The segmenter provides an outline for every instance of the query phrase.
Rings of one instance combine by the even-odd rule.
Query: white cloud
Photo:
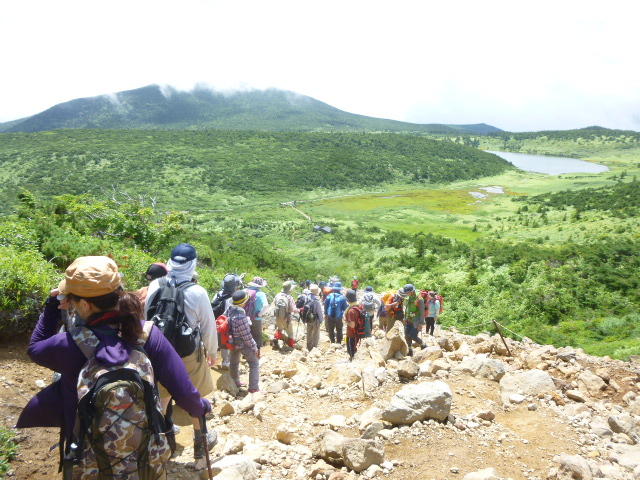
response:
[[[591,124],[640,129],[640,67],[637,61],[636,19],[640,17],[640,3],[633,1],[496,1],[427,2],[423,1],[258,1],[134,1],[88,2],[84,0],[24,1],[0,3],[0,41],[4,73],[0,93],[0,121],[36,113],[64,100],[130,89],[153,83],[188,89],[201,82],[224,90],[276,87],[309,95],[344,110],[362,114],[420,122],[470,123],[483,121],[507,129],[519,130],[578,127]]]

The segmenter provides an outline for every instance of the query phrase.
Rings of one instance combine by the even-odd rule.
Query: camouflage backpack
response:
[[[74,328],[70,333],[74,341],[88,360],[79,373],[77,385],[78,397],[77,415],[72,442],[67,446],[64,461],[64,479],[81,480],[125,479],[134,480],[157,480],[166,478],[165,467],[175,448],[175,442],[170,415],[165,418],[162,412],[151,363],[143,349],[154,322],[145,322],[142,335],[136,347],[132,348],[127,363],[115,366],[106,366],[96,361],[95,352],[100,340],[92,330],[83,326]]]

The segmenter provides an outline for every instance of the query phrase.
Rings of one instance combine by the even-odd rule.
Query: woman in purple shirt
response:
[[[69,332],[60,332],[61,310],[72,309],[75,313],[76,325],[88,326],[100,342],[95,351],[95,360],[107,366],[123,365],[128,361],[131,350],[143,333],[142,307],[134,296],[123,291],[116,264],[108,257],[93,256],[77,258],[66,270],[65,279],[60,282],[59,288],[52,290],[33,333],[28,350],[29,355],[34,362],[61,374],[61,378],[44,389],[31,399],[20,415],[16,427],[60,427],[66,442],[72,438],[78,402],[77,377],[87,360]],[[160,382],[172,395],[177,404],[197,418],[212,410],[209,401],[201,397],[191,382],[181,359],[163,334],[154,326],[150,331],[143,348],[152,365],[156,383]]]

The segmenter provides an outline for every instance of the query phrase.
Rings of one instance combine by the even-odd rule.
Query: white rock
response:
[[[394,356],[398,353],[403,357],[408,353],[408,347],[404,337],[404,330],[402,322],[396,321],[392,328],[387,332],[384,338],[380,341],[379,352],[385,361],[395,357]]]
[[[45,381],[41,379],[39,379],[35,381],[35,385],[39,388],[43,388],[47,385]]]
[[[586,402],[586,398],[585,397],[580,390],[569,390],[565,392],[568,398],[577,402],[582,402],[580,403]]]
[[[323,459],[330,462],[342,462],[342,445],[347,439],[343,436],[331,430],[326,430],[319,438],[315,446],[314,454]]]
[[[498,476],[495,468],[488,468],[476,471],[466,474],[463,478],[463,480],[502,480]]]
[[[342,455],[345,465],[350,469],[356,472],[360,472],[366,469],[372,465],[380,465],[384,460],[384,445],[381,441],[358,439],[350,439],[343,442],[342,447]]]
[[[516,393],[509,395],[509,402],[515,404],[519,404],[523,403],[526,399],[523,395]]]
[[[589,370],[585,370],[578,375],[578,385],[588,393],[592,396],[598,395],[602,390],[606,389],[606,384],[601,377],[598,376]]]
[[[227,470],[236,470],[241,476],[242,480],[255,480],[258,476],[256,463],[244,455],[228,455],[211,464],[212,472],[215,476]]]
[[[454,371],[467,373],[473,376],[498,381],[505,375],[505,364],[498,360],[488,358],[484,355],[466,356],[461,363],[453,369]]]
[[[410,359],[406,359],[399,361],[397,372],[400,378],[410,379],[414,378],[418,375],[419,371],[419,367],[417,363]]]
[[[418,420],[423,420],[431,418],[442,421],[446,419],[450,412],[452,397],[451,389],[445,382],[439,381],[425,382],[405,386],[393,396],[388,406],[383,410],[382,419],[396,425],[401,424],[409,425]]]
[[[537,396],[541,394],[550,392],[556,389],[555,385],[550,375],[544,371],[535,369],[531,370],[509,372],[504,375],[500,381],[501,396],[503,403],[507,403],[511,394],[518,394],[530,396]]]
[[[568,473],[576,480],[591,480],[593,477],[588,462],[583,458],[577,455],[570,455],[562,454],[554,457],[553,461],[559,464],[561,470]]]

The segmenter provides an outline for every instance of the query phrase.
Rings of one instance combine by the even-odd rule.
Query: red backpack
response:
[[[365,311],[361,305],[355,305],[349,307],[345,313],[345,319],[347,318],[347,314],[352,310],[356,310],[358,313],[358,315],[353,328],[356,333],[356,338],[360,339],[365,337]]]
[[[224,315],[220,315],[220,316],[216,318],[216,324],[219,341],[219,345],[229,350],[235,350],[235,347],[232,342],[229,325],[228,317]]]
[[[430,293],[434,293],[433,291],[425,290],[421,290],[419,293],[419,298],[421,297],[424,301],[426,307],[430,299]],[[436,294],[434,298],[440,302],[439,314],[442,314],[444,310],[444,298],[441,294]],[[418,301],[419,300],[416,300],[416,306]]]

